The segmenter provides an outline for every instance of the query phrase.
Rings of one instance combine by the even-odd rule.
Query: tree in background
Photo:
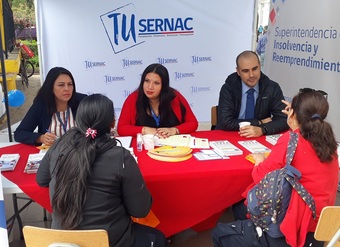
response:
[[[37,69],[39,66],[38,51],[37,47],[36,36],[36,28],[35,30],[36,22],[35,15],[34,0],[9,0],[13,14],[16,37],[17,38],[20,33],[25,33],[26,39],[21,42],[28,46],[34,52],[35,56],[29,60],[34,64]],[[20,39],[22,39],[21,36],[20,34]],[[34,28],[34,33],[33,31]]]
[[[21,30],[25,28],[35,27],[36,23],[35,17],[35,13],[33,0],[14,0],[10,1],[10,3],[12,5],[12,9],[14,18],[15,28]]]

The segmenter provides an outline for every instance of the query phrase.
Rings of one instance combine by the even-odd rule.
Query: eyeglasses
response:
[[[299,90],[299,94],[301,93],[316,92],[317,92],[323,95],[326,99],[328,98],[328,94],[324,91],[320,90],[316,90],[311,88],[300,88]]]
[[[294,105],[295,105],[294,110],[298,104],[299,99],[299,95],[303,93],[315,92],[319,93],[324,96],[327,101],[328,95],[325,91],[312,89],[313,88],[301,88],[300,87],[299,92],[297,96],[297,98]]]

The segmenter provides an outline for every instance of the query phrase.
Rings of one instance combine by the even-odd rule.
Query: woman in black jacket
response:
[[[53,211],[52,218],[52,228],[59,229],[104,229],[108,231],[110,246],[120,247],[155,246],[166,246],[166,240],[163,234],[156,229],[135,223],[131,220],[131,216],[138,217],[144,217],[149,213],[152,203],[152,199],[135,160],[128,150],[117,145],[116,140],[110,138],[110,130],[115,121],[113,102],[105,96],[98,94],[87,96],[80,104],[76,118],[77,127],[72,128],[51,147],[44,157],[37,173],[37,181],[40,186],[49,187]]]
[[[27,144],[35,145],[39,145],[43,144],[49,146],[53,144],[57,138],[66,133],[66,131],[75,126],[75,118],[79,102],[87,95],[83,94],[77,93],[74,79],[70,71],[61,67],[54,67],[49,71],[43,84],[39,90],[29,110],[14,133],[14,137],[15,141]],[[38,128],[37,132],[34,130]]]

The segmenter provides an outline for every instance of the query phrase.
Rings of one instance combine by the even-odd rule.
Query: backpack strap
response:
[[[291,165],[296,149],[298,141],[298,134],[294,132],[290,132],[290,138],[288,144],[286,158],[286,165],[285,167],[288,174],[289,175],[298,179],[302,178],[301,177],[301,172]]]
[[[291,162],[294,156],[297,145],[298,139],[298,134],[294,132],[290,132],[290,139],[288,144],[288,148],[286,156],[286,164],[285,168],[286,168],[285,178],[298,193],[300,196],[305,202],[311,210],[313,215],[313,218],[316,219],[316,208],[314,199],[311,195],[298,180],[301,178],[301,172],[291,165]]]

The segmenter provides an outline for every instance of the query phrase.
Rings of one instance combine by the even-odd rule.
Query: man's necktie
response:
[[[254,99],[254,91],[256,91],[252,88],[250,88],[247,92],[246,106],[245,113],[245,119],[253,119],[254,117],[254,108],[255,104]]]

